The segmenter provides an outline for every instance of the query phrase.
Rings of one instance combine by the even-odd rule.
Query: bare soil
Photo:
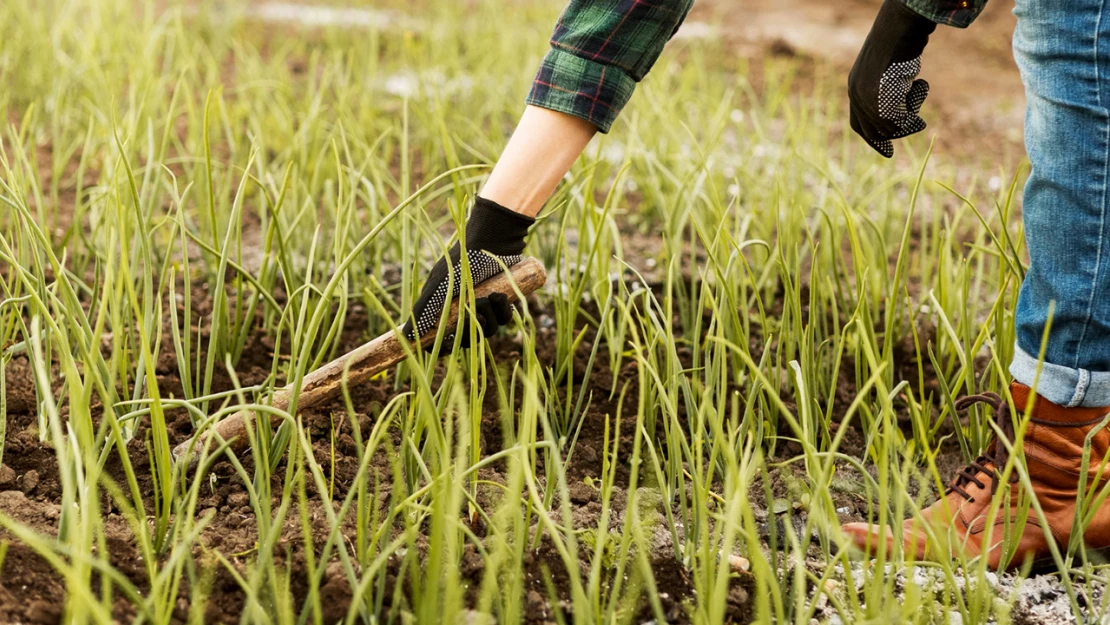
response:
[[[924,56],[922,77],[930,82],[931,92],[921,114],[931,126],[924,132],[937,138],[936,155],[961,163],[1011,171],[1024,156],[1023,131],[1025,99],[1020,73],[1013,59],[1011,41],[1016,23],[1012,2],[992,0],[978,20],[966,30],[943,26],[934,33]],[[739,57],[758,58],[770,55],[793,55],[809,57],[822,63],[830,63],[846,78],[883,0],[698,0],[689,20],[710,25]]]
[[[637,374],[634,362],[612,372],[602,358],[587,372],[589,354],[597,335],[590,329],[576,354],[573,372],[575,386],[587,385],[593,396],[566,471],[574,523],[580,529],[596,528],[602,512],[598,492],[588,483],[601,475],[606,429],[623,432],[610,529],[621,532],[631,471],[628,464],[637,415],[635,402],[618,403],[619,391],[627,385],[631,397],[636,396]],[[0,476],[0,510],[47,536],[57,532],[62,491],[54,450],[40,438],[36,397],[28,362],[19,356],[4,371],[8,390],[8,433]],[[198,507],[201,517],[213,515],[194,553],[200,563],[214,562],[208,552],[219,552],[240,568],[254,557],[258,535],[246,488],[227,460],[214,466]],[[0,541],[11,541],[0,572],[0,622],[59,623],[65,587],[59,575],[29,547],[0,530]],[[328,467],[334,454],[336,500],[342,498],[353,483],[360,461],[343,401],[338,400],[300,412],[311,435],[317,461]],[[688,622],[683,604],[693,598],[691,581],[667,532],[658,532],[651,557],[655,580],[670,622]],[[189,606],[190,588],[182,587],[174,623],[186,622],[191,611],[202,610],[205,623],[238,623],[246,598],[230,573],[215,565],[207,605]],[[102,499],[111,563],[143,592],[147,573],[131,525],[107,495]],[[355,420],[365,440],[384,405],[408,387],[389,376],[352,389]],[[292,599],[299,610],[308,593],[305,549],[299,522],[293,518],[283,529],[277,563],[290,566]],[[236,368],[242,385],[262,384],[269,374],[274,352],[273,337],[259,332],[249,342]],[[843,465],[832,493],[843,521],[864,519],[869,503],[849,464]],[[149,422],[142,421],[127,450],[148,510],[153,508],[154,487],[146,444]],[[328,568],[323,588],[326,621],[333,622],[346,614],[352,591],[337,561]],[[790,517],[796,528],[805,517],[804,507],[772,513],[760,482],[753,486],[752,506],[766,539]],[[502,449],[504,421],[496,404],[497,392],[490,380],[480,442],[484,456]],[[800,462],[771,470],[769,487],[775,498],[797,502],[806,479]],[[538,356],[545,367],[556,365],[553,312],[534,300],[530,307],[536,317]],[[162,396],[183,396],[168,324],[156,370]],[[755,582],[746,572],[737,571],[730,596],[732,621],[747,622],[753,615],[749,598]],[[529,579],[526,597],[531,622],[547,622],[554,615],[542,575]],[[339,350],[346,352],[369,339],[367,312],[357,307],[347,316]],[[485,566],[472,545],[463,554],[459,564],[474,600]],[[834,415],[841,415],[855,396],[854,367],[846,365],[833,404]],[[521,358],[519,337],[497,336],[490,342],[498,363],[511,363]],[[394,477],[389,459],[382,452],[371,461],[371,481],[389,493]],[[186,411],[168,413],[171,446],[188,439],[194,430]],[[526,556],[551,571],[556,582],[566,574],[561,560],[547,544]],[[316,558],[329,531],[321,499],[310,486],[312,519],[319,526]],[[908,375],[917,371],[912,342],[896,348],[899,372]],[[850,430],[841,451],[862,458],[865,452],[862,434]],[[124,476],[118,456],[110,454],[106,467],[107,479],[123,485]],[[770,461],[784,460],[801,454],[798,445],[782,441]],[[121,598],[113,615],[122,622],[135,617],[133,607]],[[505,483],[498,466],[482,470],[482,481]],[[955,467],[962,458],[953,446],[940,461],[941,467]],[[232,380],[218,373],[212,392],[232,389]],[[480,520],[463,520],[480,539],[488,534]],[[394,589],[401,562],[392,561],[386,586]],[[350,519],[343,524],[342,533],[354,541],[357,529]],[[654,476],[645,471],[639,476],[641,485],[651,486]],[[194,297],[203,313],[204,290],[197,289]],[[276,493],[284,470],[281,465],[274,474]],[[252,469],[249,455],[239,454],[248,472]],[[589,546],[583,545],[582,562],[590,561]],[[653,618],[648,605],[642,605],[644,619]],[[921,328],[922,340],[929,341],[931,329]],[[411,605],[410,597],[393,597],[403,605]],[[758,351],[762,338],[753,335],[752,344]],[[101,406],[93,405],[94,419],[99,419]]]
[[[620,454],[610,529],[620,532],[631,471],[628,463],[636,420],[636,402],[626,402],[622,410],[615,398],[627,384],[632,397],[636,395],[637,373],[634,362],[612,372],[601,358],[588,373],[587,364],[595,333],[590,329],[576,355],[572,376],[576,385],[586,384],[594,394],[566,471],[575,526],[581,529],[596,528],[602,512],[599,496],[588,480],[600,477],[607,421],[611,433],[620,419]],[[37,401],[28,362],[19,356],[4,371],[8,390],[8,433],[0,476],[0,510],[45,535],[56,534],[62,491],[54,450],[39,437]],[[194,553],[199,562],[213,562],[206,552],[217,551],[239,566],[252,559],[258,536],[246,489],[229,461],[214,466],[198,507],[201,516],[213,515]],[[0,530],[0,541],[11,541],[0,574],[0,622],[58,623],[62,617],[64,585],[59,575],[29,547]],[[314,441],[317,461],[328,467],[334,452],[336,500],[343,497],[354,481],[360,461],[343,401],[338,400],[302,411],[301,416]],[[692,599],[693,587],[667,532],[659,532],[651,557],[655,580],[670,622],[687,622],[683,603]],[[190,588],[184,586],[174,622],[185,622],[191,611],[202,610],[205,623],[237,623],[246,598],[230,573],[216,565],[207,605],[189,606]],[[146,573],[132,528],[115,504],[105,495],[103,504],[111,563],[143,591]],[[388,377],[352,389],[355,420],[365,439],[383,406],[408,387]],[[299,610],[307,596],[306,556],[297,519],[284,526],[277,562],[290,565],[293,602]],[[262,384],[269,374],[274,352],[273,338],[263,333],[252,338],[236,368],[242,385]],[[153,507],[154,487],[146,444],[149,423],[143,420],[127,449],[148,509]],[[328,568],[323,589],[326,622],[344,617],[352,596],[343,570],[337,565]],[[495,402],[496,390],[491,379],[480,439],[484,455],[501,449],[504,422]],[[841,478],[833,495],[844,520],[865,518],[869,506],[861,488],[851,480]],[[162,396],[183,396],[167,325],[156,373]],[[531,309],[537,318],[539,357],[545,366],[555,366],[553,313],[533,300]],[[770,488],[775,497],[796,501],[805,478],[799,464],[772,471]],[[749,599],[754,580],[738,570],[730,597],[734,622],[747,622],[752,615]],[[542,576],[529,579],[527,612],[533,622],[546,622],[553,614]],[[369,339],[366,312],[357,308],[346,319],[340,350],[348,350]],[[769,540],[772,524],[779,526],[787,519],[768,512],[761,484],[754,485],[752,507]],[[471,545],[459,564],[474,596],[484,573],[483,562]],[[498,336],[490,343],[499,363],[513,362],[521,357],[518,337]],[[168,416],[171,445],[189,439],[193,427],[185,411],[171,411]],[[389,460],[383,453],[372,460],[370,480],[388,492],[394,478]],[[549,546],[542,545],[527,557],[550,570],[558,583],[562,562]],[[841,414],[854,397],[855,384],[844,366],[845,376],[833,401],[835,414]],[[327,537],[328,529],[320,497],[309,487],[313,522],[321,524],[317,536]],[[851,430],[841,451],[860,457],[864,453],[863,436]],[[110,454],[105,477],[121,485],[125,480],[118,456]],[[133,607],[121,598],[116,605],[115,617],[123,622],[134,617]],[[794,457],[801,450],[789,442],[780,444],[773,461]],[[481,479],[495,483],[505,482],[497,466],[482,471]],[[915,371],[912,352],[899,348],[900,366]],[[232,389],[232,381],[225,375],[218,375],[212,392]],[[487,530],[478,519],[468,522],[475,535],[484,539]],[[356,528],[347,520],[341,531],[354,540]],[[654,477],[643,471],[639,482],[650,487]],[[804,509],[790,510],[796,524],[804,518]],[[954,449],[944,462],[958,464],[958,451]],[[400,575],[399,562],[391,562],[390,576]],[[589,562],[589,547],[583,545],[582,561]],[[275,493],[284,470],[275,471]],[[851,468],[845,464],[838,475],[851,475]],[[246,468],[251,469],[250,457],[240,454]],[[98,420],[101,406],[93,405],[94,418]],[[652,616],[648,605],[643,606],[645,619]]]

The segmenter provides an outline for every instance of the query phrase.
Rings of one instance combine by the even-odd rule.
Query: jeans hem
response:
[[[1110,407],[1110,372],[1093,372],[1039,361],[1016,344],[1014,357],[1009,370],[1016,381],[1032,388],[1037,381],[1036,394],[1048,401],[1063,407]]]

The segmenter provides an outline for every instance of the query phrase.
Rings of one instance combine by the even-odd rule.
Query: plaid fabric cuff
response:
[[[527,100],[528,104],[572,115],[593,123],[601,133],[608,133],[616,119],[633,94],[636,84],[632,77],[616,67],[585,59],[565,51],[553,48],[547,53],[534,80],[532,88]]]
[[[962,28],[966,28],[980,15],[984,8],[987,0],[901,0],[906,6],[921,15],[939,24]]]

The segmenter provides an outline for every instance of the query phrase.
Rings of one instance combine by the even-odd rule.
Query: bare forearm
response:
[[[527,101],[529,105],[481,196],[527,216],[536,216],[595,133],[608,131],[632,95],[637,83],[645,77],[689,11],[694,0],[636,1],[570,0],[552,33],[551,48],[540,65]]]
[[[574,116],[529,105],[480,196],[533,218],[537,214],[597,131],[593,124]]]

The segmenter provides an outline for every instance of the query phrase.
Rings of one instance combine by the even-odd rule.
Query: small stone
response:
[[[787,525],[785,517],[775,517],[760,525],[760,534],[764,541],[771,542],[772,534],[775,536],[775,545],[778,551],[787,551],[789,548],[789,543],[787,539]]]
[[[748,559],[738,555],[729,555],[729,562],[731,570],[736,573],[747,572],[750,570],[750,562]]]
[[[497,622],[495,618],[490,614],[473,610],[464,610],[458,615],[456,622],[460,625],[491,625]]]
[[[35,470],[31,470],[24,474],[21,480],[20,489],[26,494],[32,493],[37,487],[39,483],[39,473]]]
[[[0,465],[0,490],[5,490],[15,484],[16,475],[14,470],[6,465]]]

